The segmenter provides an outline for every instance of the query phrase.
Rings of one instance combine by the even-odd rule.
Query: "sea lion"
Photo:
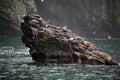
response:
[[[110,60],[108,61],[112,60],[112,58],[109,54],[99,51],[92,51],[93,54],[98,56],[105,60]]]

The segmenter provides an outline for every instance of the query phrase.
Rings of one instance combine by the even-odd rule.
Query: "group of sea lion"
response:
[[[83,40],[85,39],[81,37],[80,37],[72,32],[67,26],[62,27],[58,27],[54,25],[48,24],[40,15],[36,14],[28,14],[23,18],[24,20],[25,21],[21,23],[21,29],[23,33],[23,35],[22,40],[25,45],[30,48],[30,53],[32,57],[35,61],[42,62],[47,62],[64,63],[71,63],[88,64],[98,64],[113,65],[117,65],[117,64],[112,58],[109,54],[105,53],[94,46],[91,42]]]

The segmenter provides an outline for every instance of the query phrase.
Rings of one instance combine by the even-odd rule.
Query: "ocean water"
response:
[[[29,54],[29,49],[24,46],[21,41],[20,38],[0,38],[0,80],[120,80],[120,66],[118,65],[113,66],[97,65],[89,65],[71,64],[49,64],[43,64],[35,62],[31,59],[31,57]],[[120,62],[120,41],[119,39],[117,39],[112,40],[89,40],[92,42],[99,48],[104,51],[109,53],[116,61]]]

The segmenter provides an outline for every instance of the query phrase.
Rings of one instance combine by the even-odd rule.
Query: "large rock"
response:
[[[113,61],[112,57],[108,54],[102,51],[97,48],[90,42],[86,41],[82,38],[76,35],[69,29],[66,26],[62,27],[58,27],[53,25],[47,24],[41,16],[36,14],[29,14],[31,15],[27,15],[23,18],[25,22],[21,23],[21,29],[23,33],[23,35],[22,40],[25,45],[30,48],[29,52],[34,60],[38,62],[49,63],[71,63],[88,64],[99,64],[112,65],[116,65],[118,64],[114,61]]]

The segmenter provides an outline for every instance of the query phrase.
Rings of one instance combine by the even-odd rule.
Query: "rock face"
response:
[[[32,13],[36,12],[34,11],[36,8],[34,1],[35,0],[0,0],[0,27],[1,25],[0,30],[0,36],[17,36],[21,35],[20,27],[20,23],[22,20],[22,18],[24,14],[28,14],[34,12]]]
[[[89,38],[108,38],[108,36],[111,36],[113,38],[119,38],[120,36],[120,34],[117,33],[120,32],[120,13],[120,0],[61,0],[44,0],[44,2],[40,2],[43,0],[35,0],[36,5],[38,9],[37,9],[40,14],[45,17],[45,19],[49,20],[49,23],[61,26],[66,25],[68,25],[70,29],[77,34],[81,34],[79,35],[82,36]]]
[[[24,20],[25,21],[21,23],[21,29],[23,33],[23,35],[22,40],[25,45],[30,48],[29,52],[33,59],[34,60],[38,62],[49,63],[75,63],[84,64],[88,64],[103,65],[101,64],[108,65],[116,65],[118,64],[114,61],[113,61],[112,57],[108,54],[102,51],[97,48],[90,42],[86,41],[82,38],[76,35],[69,29],[66,26],[62,27],[58,27],[54,25],[47,24],[41,16],[36,14],[29,14],[31,15],[27,15],[23,18]]]
[[[63,1],[59,0],[0,0],[0,36],[16,36],[21,35],[20,28],[20,23],[24,14],[39,13],[47,20],[49,20],[49,23],[61,26],[66,25],[68,25],[70,29],[71,28],[73,32],[76,32],[76,34],[80,34],[80,36],[83,36],[89,38],[108,38],[109,35],[112,38],[120,38],[120,34],[117,32],[120,32],[120,0],[61,0]]]

